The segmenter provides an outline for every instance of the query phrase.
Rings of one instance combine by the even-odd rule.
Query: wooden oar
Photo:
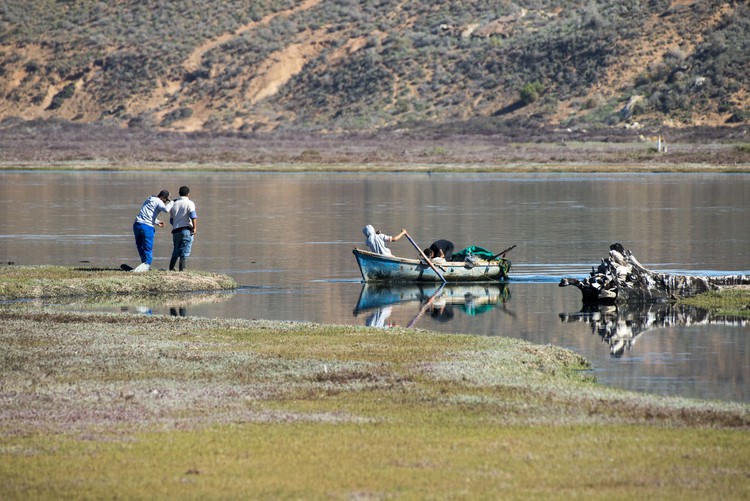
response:
[[[420,309],[417,314],[405,327],[409,328],[413,327],[416,323],[424,314],[427,310],[433,303],[434,301],[442,291],[445,286],[443,282],[437,290],[425,303]]]
[[[490,261],[497,259],[499,257],[505,257],[506,252],[507,253],[516,247],[516,245],[515,244],[510,247],[504,250],[499,253],[494,255]]]
[[[447,283],[447,281],[443,275],[436,267],[432,262],[424,253],[422,250],[411,237],[406,231],[405,235],[419,253],[420,255],[430,267],[438,276],[443,282],[443,283]]]

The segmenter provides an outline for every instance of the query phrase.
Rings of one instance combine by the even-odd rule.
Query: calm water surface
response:
[[[643,309],[583,311],[579,290],[556,286],[562,276],[583,276],[607,254],[609,245],[619,241],[645,265],[655,270],[686,273],[750,273],[750,175],[649,174],[625,175],[509,174],[364,174],[17,172],[0,174],[0,262],[116,267],[123,263],[138,264],[130,226],[144,198],[165,188],[175,193],[181,184],[189,185],[199,213],[199,228],[189,267],[228,274],[243,286],[238,292],[150,299],[55,302],[69,308],[214,317],[257,318],[380,326],[409,326],[446,332],[507,336],[571,348],[592,361],[597,379],[607,385],[662,394],[750,402],[750,323],[738,319],[709,317],[705,312],[664,306]],[[374,288],[363,285],[351,249],[363,245],[362,227],[369,223],[392,235],[404,226],[422,247],[439,238],[453,239],[458,249],[474,243],[498,252],[514,243],[512,280],[504,286]],[[170,232],[157,229],[154,267],[166,269],[171,251]],[[416,253],[405,238],[391,245],[394,253],[412,256]]]

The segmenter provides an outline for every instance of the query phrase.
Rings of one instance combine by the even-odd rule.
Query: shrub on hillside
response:
[[[170,112],[165,115],[160,124],[161,127],[168,127],[175,122],[186,119],[192,116],[193,112],[192,108],[185,107],[181,107],[177,109]]]
[[[71,83],[67,85],[59,92],[53,97],[48,109],[53,110],[60,108],[64,102],[66,100],[73,96],[75,92],[75,83]]]
[[[525,104],[530,104],[538,100],[540,95],[544,90],[544,86],[539,82],[538,81],[531,83],[526,83],[520,91],[520,97],[521,101]]]

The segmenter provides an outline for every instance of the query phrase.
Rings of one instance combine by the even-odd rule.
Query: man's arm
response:
[[[391,241],[396,241],[398,240],[405,235],[406,235],[407,231],[404,229],[402,229],[400,233],[397,235],[393,237],[391,237]]]
[[[195,205],[191,200],[191,204],[189,217],[191,222],[191,226],[192,228],[191,232],[194,236],[197,230],[197,214],[195,206]]]

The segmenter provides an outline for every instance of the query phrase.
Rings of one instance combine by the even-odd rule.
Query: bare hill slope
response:
[[[555,125],[573,128],[647,123],[671,126],[742,124],[750,119],[750,9],[746,2],[709,0],[653,0],[646,2],[520,0],[491,2],[485,0],[443,1],[363,0],[208,1],[11,0],[0,7],[0,120],[56,118],[79,122],[103,122],[126,126],[188,131],[336,130],[369,130],[425,124],[482,124]]]

